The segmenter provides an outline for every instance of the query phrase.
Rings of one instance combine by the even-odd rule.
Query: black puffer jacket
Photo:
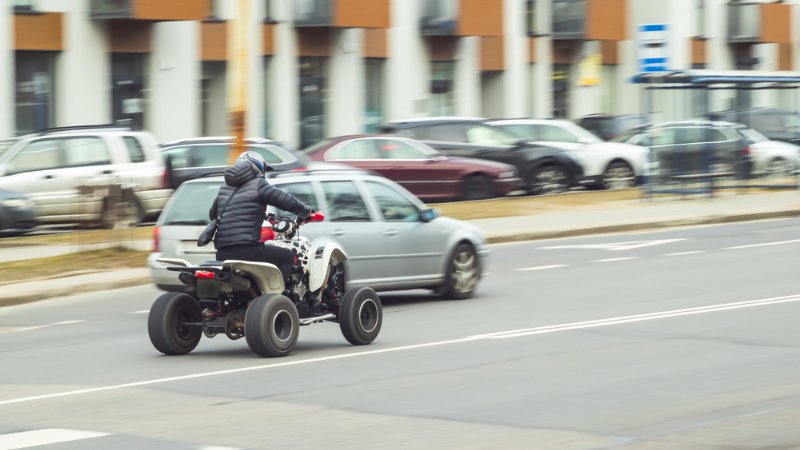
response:
[[[209,211],[209,218],[213,220],[217,217],[218,209],[225,207],[222,217],[218,222],[218,228],[214,240],[217,249],[240,245],[260,245],[260,233],[267,205],[273,205],[283,210],[302,216],[307,215],[312,210],[291,194],[273,186],[260,176],[255,168],[243,161],[227,169],[225,173],[225,185],[221,187],[219,192]],[[239,188],[227,206],[228,199],[237,187]]]

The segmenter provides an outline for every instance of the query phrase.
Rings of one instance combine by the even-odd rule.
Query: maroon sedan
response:
[[[514,166],[490,161],[445,156],[436,150],[421,142],[408,138],[383,135],[351,135],[325,139],[303,150],[308,158],[319,161],[333,161],[375,172],[400,184],[420,199],[437,200],[475,200],[503,196],[514,190],[520,189],[521,181]]]

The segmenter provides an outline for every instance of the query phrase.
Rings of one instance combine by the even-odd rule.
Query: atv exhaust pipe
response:
[[[216,276],[217,280],[228,284],[232,286],[234,290],[241,291],[246,291],[250,289],[251,285],[250,281],[243,277],[227,272],[218,272]]]
[[[309,317],[300,319],[299,322],[301,326],[309,325],[313,323],[324,322],[322,321],[333,319],[336,317],[335,314],[330,313],[321,316]]]

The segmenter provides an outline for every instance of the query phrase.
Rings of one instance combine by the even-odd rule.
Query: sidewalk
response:
[[[576,207],[555,209],[532,215],[472,220],[468,222],[483,228],[490,243],[521,241],[627,231],[654,229],[679,226],[722,223],[774,218],[800,217],[800,191],[782,191],[765,193],[729,193],[715,198],[632,200],[604,202]],[[144,284],[150,283],[148,269],[142,268],[89,274],[3,285],[0,291],[0,307],[64,295]],[[0,250],[0,261],[8,261],[2,257],[7,252],[21,253],[20,249]]]

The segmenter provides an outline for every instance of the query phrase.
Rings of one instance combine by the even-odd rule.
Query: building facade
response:
[[[247,136],[268,136],[300,147],[323,137],[371,131],[383,121],[433,115],[500,117],[576,117],[594,113],[643,113],[642,89],[629,81],[649,60],[672,70],[699,68],[715,69],[792,70],[797,67],[798,49],[794,20],[800,10],[800,1],[656,0],[247,0]],[[229,24],[237,12],[238,0],[0,0],[0,97],[0,138],[54,126],[119,123],[153,131],[161,142],[187,137],[227,134]],[[713,97],[713,108],[740,106],[792,106],[790,96],[757,91],[745,98],[722,94]],[[697,97],[659,94],[651,106],[666,119],[691,117],[699,110]],[[643,25],[664,26],[664,42],[651,47],[658,57],[645,54],[641,31]]]

